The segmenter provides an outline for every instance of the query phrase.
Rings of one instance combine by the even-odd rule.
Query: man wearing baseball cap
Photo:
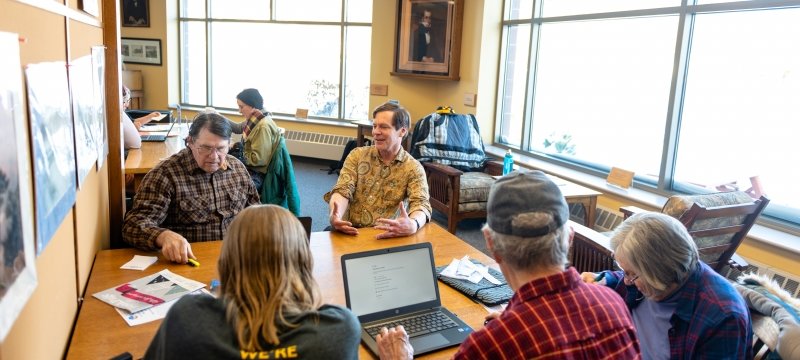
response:
[[[567,266],[567,255],[573,232],[568,224],[569,208],[558,186],[540,171],[514,172],[500,179],[492,186],[487,203],[487,223],[483,229],[488,250],[499,265],[509,285],[516,292],[502,313],[489,314],[487,326],[469,335],[453,358],[460,359],[535,358],[597,358],[640,359],[640,348],[629,312],[617,294],[601,287],[584,283],[575,269]],[[377,339],[382,359],[405,359],[414,355],[405,330],[398,326],[392,329],[383,329]]]

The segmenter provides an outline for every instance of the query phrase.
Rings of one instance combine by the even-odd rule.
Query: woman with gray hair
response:
[[[740,295],[729,282],[701,261],[694,241],[682,223],[667,215],[659,213],[641,213],[633,216],[621,224],[612,235],[611,245],[619,271],[606,271],[599,274],[582,273],[583,281],[600,283],[612,288],[622,296],[631,311],[641,345],[642,356],[646,359],[691,359],[695,358],[734,359],[752,358],[752,331],[747,307]]]

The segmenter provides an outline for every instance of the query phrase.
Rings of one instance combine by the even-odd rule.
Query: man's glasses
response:
[[[622,271],[623,271],[623,279],[629,283],[631,284],[637,280],[641,276],[637,275],[630,276],[619,264],[615,259],[614,262],[615,267]]]
[[[228,152],[228,148],[229,148],[227,145],[218,147],[216,147],[205,145],[195,145],[196,148],[199,154],[204,155],[208,155],[215,151],[219,154],[225,154]]]

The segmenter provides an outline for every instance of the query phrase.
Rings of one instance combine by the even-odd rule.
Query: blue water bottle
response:
[[[512,171],[513,171],[513,166],[514,162],[512,154],[510,149],[507,149],[507,151],[504,157],[503,164],[503,175],[506,175]]]

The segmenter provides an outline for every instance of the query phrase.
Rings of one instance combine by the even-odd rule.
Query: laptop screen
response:
[[[345,283],[347,287],[348,299],[351,310],[357,316],[361,316],[437,300],[438,294],[432,260],[431,248],[426,246],[399,251],[389,251],[368,256],[342,259],[346,276]]]

